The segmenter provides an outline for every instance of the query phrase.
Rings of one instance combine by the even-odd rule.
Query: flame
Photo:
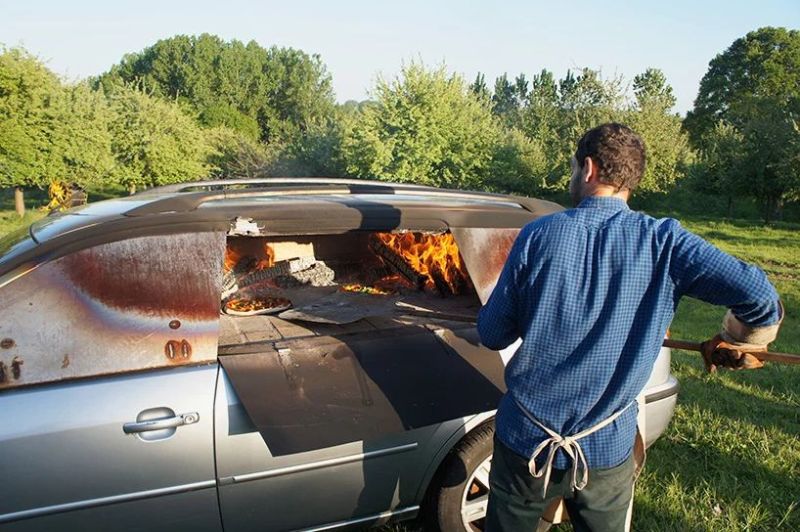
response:
[[[453,294],[458,294],[469,284],[469,277],[459,252],[458,247],[452,234],[448,233],[437,235],[427,235],[419,233],[406,232],[397,234],[387,233],[376,233],[377,238],[401,257],[418,273],[426,277],[425,288],[438,291],[436,284],[437,279],[444,282]]]
[[[244,258],[248,256],[248,252],[244,250],[234,242],[229,242],[226,248],[223,267],[225,272],[230,272]],[[258,257],[252,270],[260,270],[268,268],[274,265],[275,253],[271,246],[265,243],[263,247],[263,257]]]
[[[274,265],[275,252],[269,245],[265,243],[263,248],[264,254],[264,258],[259,260],[256,265],[255,269],[260,270],[268,268]]]
[[[234,266],[240,261],[243,256],[243,254],[230,243],[226,247],[223,266],[225,272],[229,272],[233,270]]]

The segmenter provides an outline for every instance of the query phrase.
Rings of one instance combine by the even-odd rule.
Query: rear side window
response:
[[[216,358],[219,317],[219,301],[225,240],[224,233],[193,233],[142,237],[105,244],[77,252],[45,264],[0,289],[0,388],[127,372],[168,366],[204,363]]]

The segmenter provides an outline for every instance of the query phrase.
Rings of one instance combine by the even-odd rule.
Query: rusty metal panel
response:
[[[201,363],[216,360],[225,233],[218,232],[148,236],[110,243],[83,250],[44,264],[0,288],[0,387],[11,387],[74,378],[79,378],[168,366]]]
[[[513,244],[520,231],[520,228],[452,228],[451,230],[463,258],[471,279],[481,302],[485,304],[495,286]]]
[[[502,362],[498,354],[479,346],[474,328],[448,329],[440,326],[413,326],[334,337],[317,337],[279,342],[256,353],[220,356],[220,361],[248,414],[274,455],[287,455],[357,441],[370,441],[392,434],[494,409],[504,391]]]

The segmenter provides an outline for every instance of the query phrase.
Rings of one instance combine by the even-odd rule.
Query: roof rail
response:
[[[151,214],[193,211],[206,202],[227,199],[239,199],[282,196],[294,196],[332,194],[397,194],[491,201],[515,205],[539,216],[562,210],[562,207],[555,203],[538,199],[485,192],[475,192],[441,189],[433,187],[409,184],[398,184],[375,181],[342,179],[330,180],[315,178],[302,178],[298,181],[279,178],[271,178],[266,183],[256,180],[221,180],[222,185],[238,183],[258,185],[267,184],[267,187],[244,188],[191,191],[192,185],[201,187],[205,186],[218,187],[219,181],[211,181],[179,186],[173,185],[156,189],[162,192],[177,192],[177,194],[166,196],[127,211],[125,216],[143,216]]]
[[[339,178],[309,177],[279,178],[239,178],[208,180],[160,186],[138,192],[135,196],[145,196],[164,193],[176,193],[202,190],[207,189],[223,190],[227,188],[249,186],[270,186],[329,185],[369,185],[375,187],[398,189],[418,188],[423,189],[436,189],[435,187],[410,183],[393,183],[374,180]]]

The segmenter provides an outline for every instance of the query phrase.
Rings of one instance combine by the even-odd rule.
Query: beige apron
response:
[[[542,429],[548,436],[532,453],[529,463],[529,472],[536,478],[544,477],[543,496],[544,497],[558,449],[563,449],[572,461],[571,476],[571,487],[575,490],[582,490],[588,482],[589,469],[582,449],[578,440],[598,431],[610,424],[631,406],[633,402],[592,427],[571,436],[562,436],[547,427],[538,420],[512,396],[519,409],[534,423]],[[637,431],[633,450],[635,467],[634,476],[634,483],[643,467],[645,459],[645,445],[641,434],[644,427],[645,419],[644,396],[640,395],[636,400],[639,405],[637,420]],[[546,532],[551,526],[568,520],[567,514],[563,499],[558,498],[545,510],[537,528],[537,532]],[[537,468],[535,460],[546,451],[548,453],[542,470]],[[633,501],[632,497],[627,516],[626,531],[630,529]]]

